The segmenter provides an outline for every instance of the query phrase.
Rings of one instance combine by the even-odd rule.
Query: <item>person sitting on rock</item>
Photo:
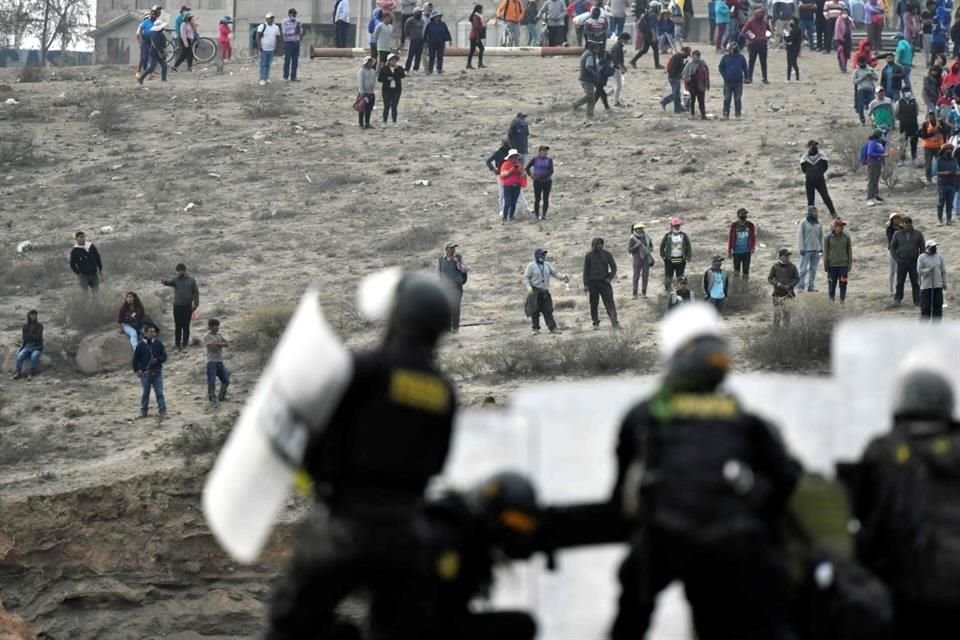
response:
[[[39,360],[43,350],[43,324],[38,321],[38,313],[35,309],[27,313],[27,322],[22,328],[22,337],[21,346],[17,354],[16,360],[14,380],[22,378],[22,367],[28,358],[31,362],[31,370],[26,376],[28,380],[37,375],[38,371]]]
[[[138,295],[131,291],[126,294],[124,302],[118,312],[117,320],[118,324],[118,333],[122,335],[126,334],[130,342],[131,349],[135,350],[141,338],[142,328],[146,318],[144,308]]]

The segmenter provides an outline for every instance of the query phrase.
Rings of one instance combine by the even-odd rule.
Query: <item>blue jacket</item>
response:
[[[673,36],[675,35],[675,23],[671,20],[659,20],[657,23],[657,34],[658,38],[663,35],[666,34]]]
[[[716,3],[712,0],[708,0],[708,21],[715,21],[716,17]]]
[[[139,342],[134,352],[133,361],[133,368],[134,372],[142,372],[153,371],[158,372],[162,371],[162,365],[166,361],[167,357],[164,346],[158,337],[151,341],[145,339]]]
[[[872,160],[874,161],[883,162],[884,156],[886,150],[883,144],[875,140],[870,139],[866,144],[865,151],[865,156],[868,161]]]
[[[725,83],[733,85],[743,82],[748,73],[748,66],[746,58],[739,52],[725,54],[721,59],[719,65],[719,72]]]
[[[441,21],[435,22],[431,21],[426,27],[424,34],[425,41],[430,46],[440,48],[445,47],[445,43],[452,40],[450,32],[446,24]]]
[[[730,11],[729,7],[726,3],[721,1],[710,5],[711,12],[715,12],[715,22],[718,24],[729,24],[731,21]]]

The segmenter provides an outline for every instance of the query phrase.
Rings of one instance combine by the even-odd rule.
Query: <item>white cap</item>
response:
[[[925,243],[925,247],[928,248],[937,246],[937,241],[934,239],[928,239]]]
[[[506,157],[510,157],[512,156],[519,155],[519,153],[517,149],[510,149],[506,155]]]
[[[273,13],[269,13],[269,12],[265,15],[265,19],[273,18],[275,17]]]
[[[721,337],[723,333],[723,328],[720,317],[713,305],[700,302],[680,305],[668,313],[659,323],[659,339],[660,353],[663,360],[667,361],[682,347],[695,338],[709,336]]]

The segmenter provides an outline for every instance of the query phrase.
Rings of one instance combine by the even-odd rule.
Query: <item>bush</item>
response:
[[[761,302],[769,302],[769,293],[766,286],[758,280],[745,280],[739,277],[731,276],[728,291],[728,296],[723,309],[724,314],[733,313],[749,313],[754,311]]]
[[[29,166],[39,164],[42,160],[32,135],[28,131],[18,130],[5,131],[3,136],[0,136],[0,164],[9,164],[15,166]]]
[[[266,362],[275,348],[295,309],[293,304],[278,304],[257,309],[240,319],[234,333],[233,344],[236,349],[255,352],[262,364]]]
[[[894,189],[899,182],[899,177],[897,173],[897,163],[895,158],[891,157],[883,164],[881,171],[881,180],[888,189]]]
[[[219,418],[206,425],[189,425],[183,428],[171,441],[170,446],[188,462],[195,456],[218,452],[228,437],[236,417],[234,416]]]
[[[38,65],[28,65],[23,67],[22,67],[17,77],[20,83],[37,83],[42,81],[44,76],[44,68]]]
[[[804,294],[798,298],[787,301],[791,312],[791,326],[772,329],[766,334],[745,342],[746,354],[755,362],[777,369],[800,370],[820,367],[829,363],[832,330],[839,318],[836,307],[826,298]],[[771,303],[771,315],[773,310]]]
[[[856,172],[861,168],[860,157],[860,151],[866,141],[866,136],[863,129],[855,128],[838,131],[832,138],[832,145],[833,155],[836,159],[839,165],[844,165],[852,171]]]
[[[85,335],[101,330],[116,322],[116,313],[122,298],[101,290],[95,294],[78,290],[68,295],[63,304],[62,313],[62,324],[66,327]]]
[[[4,277],[0,286],[0,290],[15,290],[21,287],[30,291],[39,290],[56,289],[70,282],[75,282],[75,277],[69,270],[69,262],[65,256],[58,256],[39,259],[30,258],[23,260],[15,260],[9,269],[5,263],[3,270]]]
[[[445,227],[429,226],[412,226],[411,228],[401,231],[389,237],[381,243],[380,249],[385,252],[412,253],[441,248],[446,239],[448,231]]]
[[[235,97],[241,108],[248,117],[254,119],[271,118],[295,114],[296,110],[281,91],[272,87],[261,87],[257,85],[248,85],[240,88],[236,92]]]
[[[509,340],[489,350],[455,357],[445,363],[445,370],[467,379],[484,376],[500,381],[512,378],[567,375],[572,376],[608,375],[625,371],[645,372],[652,370],[656,363],[655,355],[648,349],[639,346],[640,337],[631,331],[623,331],[611,335],[579,339],[555,339],[544,336]]]
[[[117,132],[126,121],[126,115],[123,110],[122,104],[123,98],[117,91],[101,88],[89,96],[86,101],[86,107],[90,109],[88,117],[95,126],[102,132],[107,134]]]

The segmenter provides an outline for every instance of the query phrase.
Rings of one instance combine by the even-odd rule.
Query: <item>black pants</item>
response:
[[[392,89],[384,87],[382,90],[382,97],[383,103],[382,107],[383,111],[383,121],[385,124],[388,120],[388,111],[391,116],[394,123],[397,123],[397,109],[402,90],[398,88]]]
[[[911,159],[915,161],[917,157],[919,131],[910,131],[912,130],[905,131],[901,130],[901,136],[905,139],[901,146],[900,155],[900,159],[905,159],[906,153],[907,143],[909,143]]]
[[[553,306],[552,297],[548,290],[544,290],[536,289],[534,293],[537,297],[537,311],[531,315],[532,328],[538,331],[540,327],[539,318],[541,314],[548,329],[551,331],[555,330],[557,326],[553,314]]]
[[[481,40],[470,40],[470,48],[468,56],[467,66],[471,68],[475,50],[478,52],[478,66],[483,66],[483,55],[485,50],[485,46]]]
[[[595,101],[601,101],[605,109],[608,110],[610,109],[607,93],[603,87],[597,86],[595,92]]]
[[[191,305],[174,305],[173,310],[175,329],[175,347],[189,347],[190,329],[192,310]]]
[[[537,629],[535,621],[529,614],[519,611],[500,611],[477,613],[466,611],[459,615],[446,617],[441,622],[441,631],[428,634],[427,640],[449,640],[453,638],[460,640],[489,640],[493,638],[500,640],[534,640]]]
[[[405,69],[408,73],[412,66],[415,71],[419,71],[421,62],[423,47],[423,38],[419,39],[415,39],[410,41],[407,58],[405,65]]]
[[[807,179],[805,183],[808,206],[814,205],[814,192],[819,193],[824,203],[827,207],[832,218],[837,218],[837,213],[832,200],[828,192],[825,180],[822,176],[820,179]]]
[[[665,288],[668,293],[672,290],[672,281],[674,277],[678,277],[684,275],[686,261],[674,262],[669,258],[664,259],[665,277]]]
[[[534,194],[534,211],[535,215],[540,216],[541,212],[540,204],[542,199],[543,204],[542,213],[543,218],[545,219],[548,211],[549,205],[550,194],[552,186],[552,180],[538,181],[540,180],[533,180]]]
[[[290,565],[276,587],[269,606],[267,640],[298,640],[304,638],[344,637],[335,634],[344,627],[336,618],[335,609],[340,602],[358,588],[365,587],[371,591],[370,626],[374,638],[423,638],[435,612],[430,605],[435,592],[434,581],[426,577],[428,551],[415,529],[415,519],[358,519],[334,514],[327,522],[323,510],[314,510],[302,527]]]
[[[741,275],[745,278],[748,278],[749,274],[752,254],[748,252],[746,253],[734,253],[732,256],[733,260],[734,274]]]
[[[358,119],[360,127],[368,127],[370,123],[370,119],[375,103],[375,94],[363,94],[367,99],[364,109],[358,113]]]
[[[799,50],[791,50],[789,47],[786,51],[787,67],[787,80],[790,80],[791,76],[791,71],[795,71],[796,79],[800,80],[800,72],[798,64]]]
[[[702,118],[706,119],[705,110],[705,92],[701,91],[690,92],[690,109],[691,117],[695,115],[696,107],[699,103],[700,112]]]
[[[916,264],[918,259],[915,258],[911,259],[897,259],[897,280],[894,299],[899,302],[903,300],[905,283],[907,276],[909,275],[912,291],[912,298],[914,305],[918,305],[920,301],[919,279]]]
[[[451,321],[451,331],[456,332],[459,330],[461,313],[461,307],[463,292],[462,286],[455,286],[454,287],[455,303],[452,310]]]
[[[194,59],[192,48],[192,40],[189,45],[181,46],[179,55],[173,66],[175,71],[185,60],[187,64],[188,70],[192,70],[192,67]]]
[[[337,21],[335,24],[335,48],[347,48],[347,44],[349,23],[341,21]]]
[[[651,528],[648,533],[638,536],[619,570],[621,589],[618,612],[611,634],[612,640],[634,640],[644,637],[649,627],[657,595],[674,580],[681,580],[692,610],[697,639],[712,640],[736,638],[746,640],[783,640],[794,637],[787,620],[790,591],[785,566],[773,545],[760,534],[730,536],[708,543],[690,540],[687,536]]]
[[[427,72],[432,73],[435,66],[438,73],[442,73],[443,69],[443,64],[445,45],[435,46],[437,45],[429,45]]]
[[[659,53],[659,47],[653,34],[645,32],[644,35],[642,48],[638,50],[631,60],[631,64],[635,64],[648,50],[652,50],[653,58],[654,56],[655,67],[660,68]]]
[[[566,38],[567,27],[564,24],[559,26],[548,26],[548,38],[549,46],[562,46]]]
[[[759,45],[748,47],[749,52],[748,76],[752,81],[756,61],[759,56],[761,69],[762,79],[767,82],[767,43],[762,43]]]
[[[920,295],[921,321],[928,319],[934,322],[938,322],[942,318],[943,296],[943,288],[930,288],[921,290]]]
[[[816,11],[816,49],[820,50],[824,49],[825,43],[832,41],[834,35],[832,31],[827,35],[827,22],[821,11]]]
[[[829,53],[832,49],[833,43],[833,35],[835,32],[836,18],[832,18],[825,21],[825,27],[824,50]]]
[[[617,327],[618,325],[617,313],[614,301],[612,286],[610,282],[606,280],[590,280],[588,284],[589,299],[591,318],[594,326],[599,326],[598,302],[602,299],[605,310],[610,319],[612,326]]]

